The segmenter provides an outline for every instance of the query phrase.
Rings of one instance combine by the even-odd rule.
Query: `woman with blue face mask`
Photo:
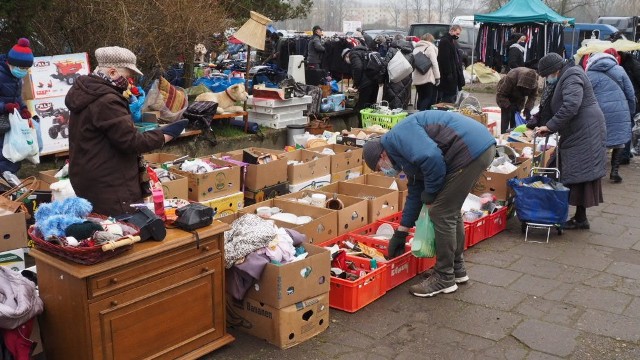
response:
[[[596,99],[591,83],[583,69],[572,62],[563,60],[561,56],[553,52],[543,57],[538,64],[538,74],[546,79],[546,86],[555,86],[549,100],[549,113],[551,117],[546,124],[535,128],[536,133],[541,136],[557,132],[560,136],[559,144],[560,166],[560,181],[570,189],[569,204],[576,207],[575,215],[564,224],[564,229],[589,229],[590,225],[586,215],[586,208],[596,206],[603,201],[601,179],[606,173],[606,149],[605,145],[606,135],[605,119]]]
[[[22,93],[23,79],[28,73],[29,68],[33,65],[34,59],[29,40],[25,38],[21,38],[8,52],[6,55],[0,55],[0,116],[5,116],[18,110],[23,118],[27,119],[32,116],[22,98]],[[20,162],[14,163],[5,158],[1,154],[1,150],[4,140],[4,134],[0,132],[0,176],[6,171],[16,174],[20,167]]]
[[[435,110],[425,110],[405,118],[380,138],[367,141],[363,147],[363,155],[366,165],[374,171],[380,171],[387,176],[396,176],[400,170],[405,173],[408,181],[408,193],[399,227],[389,241],[388,252],[390,257],[396,257],[404,253],[409,228],[413,227],[424,204],[430,206],[429,215],[434,225],[436,246],[436,263],[434,269],[424,274],[424,280],[409,289],[412,294],[419,297],[430,297],[440,293],[449,293],[457,290],[457,285],[468,281],[463,255],[465,233],[460,211],[465,200],[479,176],[491,163],[495,154],[495,140],[484,125],[461,114]]]

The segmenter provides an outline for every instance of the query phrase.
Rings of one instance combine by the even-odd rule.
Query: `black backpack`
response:
[[[373,51],[367,53],[365,58],[366,60],[366,64],[365,69],[367,76],[373,80],[380,82],[385,78],[387,71],[387,67],[384,60],[378,52]]]

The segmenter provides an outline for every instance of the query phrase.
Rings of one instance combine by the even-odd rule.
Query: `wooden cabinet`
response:
[[[131,250],[113,259],[91,266],[75,264],[37,250],[30,252],[36,260],[40,293],[46,307],[41,320],[43,342],[47,359],[174,359],[179,358],[192,359],[210,352],[234,340],[225,330],[225,307],[223,241],[222,232],[229,226],[216,220],[211,226],[198,230],[199,240],[192,234],[175,229],[168,230],[165,241],[137,243]]]

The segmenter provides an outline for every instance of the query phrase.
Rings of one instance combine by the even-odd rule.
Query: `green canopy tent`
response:
[[[540,0],[511,0],[501,8],[491,13],[485,14],[474,14],[474,23],[502,25],[506,27],[521,24],[545,24],[545,43],[544,48],[546,53],[548,49],[547,24],[564,24],[568,26],[575,24],[575,19],[564,17],[560,15]],[[473,48],[475,51],[475,43]]]

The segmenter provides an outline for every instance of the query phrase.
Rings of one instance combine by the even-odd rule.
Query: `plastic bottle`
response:
[[[376,259],[370,259],[370,267],[372,271],[378,268],[377,262]]]

